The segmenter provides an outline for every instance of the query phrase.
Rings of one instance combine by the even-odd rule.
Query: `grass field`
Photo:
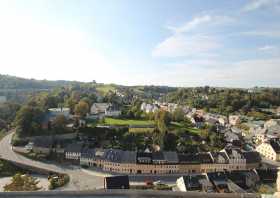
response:
[[[116,90],[115,86],[109,84],[107,85],[99,85],[95,88],[103,94],[105,94],[109,92],[110,91],[115,91]]]
[[[154,123],[154,121],[146,120],[139,120],[125,119],[121,119],[109,118],[105,118],[105,119],[104,123],[110,125],[153,125]]]
[[[187,124],[176,122],[171,122],[169,128],[170,130],[181,129],[182,129],[194,134],[198,134],[198,136],[201,132],[201,129],[194,128],[186,125]]]

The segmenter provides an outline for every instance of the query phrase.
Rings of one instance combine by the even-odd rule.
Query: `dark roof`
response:
[[[107,149],[109,150],[105,150],[104,157],[105,159],[109,161],[114,162],[120,163],[121,162],[122,154],[123,151],[118,149]]]
[[[83,144],[81,143],[73,143],[71,144],[70,144],[66,147],[65,152],[72,152],[77,153],[82,152]]]
[[[207,175],[210,181],[211,180],[213,182],[215,180],[227,181],[227,177],[225,173],[223,172],[210,172],[212,173],[207,173]]]
[[[201,163],[213,163],[213,161],[209,153],[200,153],[198,154],[200,162]]]
[[[264,183],[275,183],[277,178],[277,169],[256,169],[257,172],[259,176],[261,181]]]
[[[94,158],[95,156],[95,150],[93,149],[83,149],[81,154],[81,158]]]
[[[243,155],[246,160],[246,163],[260,163],[261,161],[261,157],[259,153],[254,151],[251,151],[247,152],[243,152]]]
[[[137,158],[142,158],[143,157],[148,158],[152,158],[152,153],[144,152],[138,152],[137,154]]]
[[[180,163],[191,164],[199,164],[200,162],[199,156],[196,154],[178,154],[178,158]]]
[[[161,151],[157,152],[153,152],[152,155],[152,159],[155,160],[165,160],[163,152],[159,152]]]
[[[243,154],[240,149],[236,149],[238,148],[234,149],[225,149],[225,150],[227,154],[230,159],[243,158],[244,158]]]
[[[280,144],[279,139],[272,139],[270,142],[270,143],[272,147],[276,153],[280,153]]]
[[[200,182],[199,181],[199,177],[190,175],[186,176],[183,176],[184,183],[186,188],[188,191],[197,190],[201,190],[202,186]]]
[[[228,161],[228,159],[225,153],[223,152],[211,152],[211,154],[214,160],[214,163],[219,163],[219,158],[223,158],[227,163]]]
[[[104,185],[105,189],[129,189],[129,177],[127,176],[114,176],[110,177],[105,177],[104,180]]]
[[[136,163],[136,152],[132,151],[124,151],[123,150],[122,155],[121,159],[122,163],[134,163],[132,164]]]
[[[47,138],[41,139],[43,138],[36,138],[38,139],[34,139],[33,142],[35,147],[41,147],[48,148],[52,147],[53,143],[53,141],[51,139]]]
[[[166,163],[178,163],[178,156],[177,152],[169,151],[165,152],[163,152],[165,160],[168,162]]]
[[[242,173],[244,172],[242,171],[230,171],[232,172],[227,172],[226,174],[228,178],[229,179],[239,186],[240,187],[245,189],[246,187],[247,189],[246,182],[246,175]]]
[[[196,122],[204,122],[204,118],[199,116],[194,116],[195,123]]]

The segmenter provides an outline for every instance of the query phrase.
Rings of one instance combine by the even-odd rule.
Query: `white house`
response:
[[[280,142],[276,140],[272,140],[269,142],[264,142],[258,146],[257,145],[256,151],[260,153],[263,156],[268,159],[276,161],[280,161]]]
[[[55,117],[59,115],[64,115],[67,119],[70,115],[70,108],[51,108],[47,110],[49,111],[51,116]]]
[[[105,114],[105,110],[112,104],[108,103],[93,103],[91,107],[90,112],[92,114]]]
[[[117,117],[121,115],[121,111],[117,109],[112,107],[111,105],[109,108],[105,109],[105,116],[112,117]]]
[[[230,115],[229,118],[229,124],[233,125],[234,126],[240,124],[241,121],[239,116],[237,115]]]

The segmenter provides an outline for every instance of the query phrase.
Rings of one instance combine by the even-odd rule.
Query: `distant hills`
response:
[[[83,84],[85,83],[74,81],[67,81],[61,80],[55,81],[43,80],[27,79],[13,76],[7,75],[1,75],[0,73],[0,89],[49,89],[60,86],[64,86],[76,84]]]

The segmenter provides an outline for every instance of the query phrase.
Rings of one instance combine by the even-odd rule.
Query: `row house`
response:
[[[203,173],[230,170],[244,170],[248,169],[248,164],[246,164],[246,159],[241,152],[226,150],[215,153],[210,153],[182,154],[178,154],[175,152],[144,152],[124,151],[117,149],[97,149],[89,150],[83,150],[80,159],[81,166],[98,167],[105,171],[127,174],[159,174],[192,173]],[[250,163],[253,164],[250,168],[258,167],[260,160],[253,155],[251,159]],[[250,157],[250,153],[247,153],[246,157]]]

